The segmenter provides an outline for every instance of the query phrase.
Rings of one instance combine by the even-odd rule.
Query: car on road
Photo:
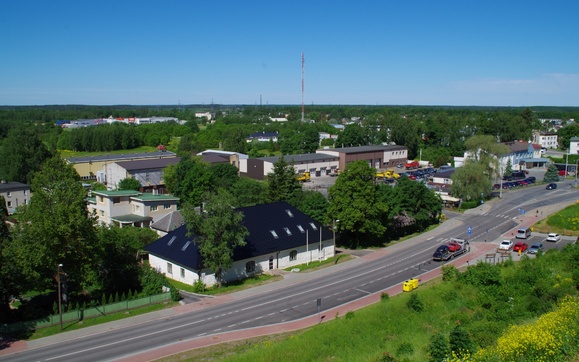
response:
[[[509,251],[513,248],[513,241],[509,240],[503,240],[500,244],[498,249],[500,250],[504,250]]]
[[[513,251],[516,252],[525,252],[528,248],[528,244],[524,242],[517,242],[513,247]]]
[[[546,187],[547,190],[552,190],[557,189],[557,184],[555,183],[549,183]]]
[[[546,241],[549,242],[559,242],[561,240],[561,236],[559,234],[555,233],[549,233],[547,236]]]
[[[544,249],[543,244],[541,243],[535,243],[527,250],[527,254],[536,254],[540,251],[543,251]]]

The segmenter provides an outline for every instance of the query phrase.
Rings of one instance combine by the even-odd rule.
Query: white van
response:
[[[518,229],[516,236],[517,239],[526,239],[530,237],[531,235],[531,229],[529,228],[521,228],[523,229]]]

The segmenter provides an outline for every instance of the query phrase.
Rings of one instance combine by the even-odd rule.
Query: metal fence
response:
[[[83,320],[89,318],[94,318],[117,312],[129,310],[160,303],[171,299],[171,292],[164,293],[110,304],[62,313],[62,322],[65,323]],[[0,325],[0,333],[11,333],[53,326],[60,324],[60,314],[48,316],[44,318],[29,321],[17,322],[18,323]]]

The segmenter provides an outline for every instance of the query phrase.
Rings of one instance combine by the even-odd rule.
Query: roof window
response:
[[[183,246],[181,250],[184,251],[188,248],[187,247],[191,244],[191,241],[187,241],[184,246]]]
[[[275,239],[279,238],[279,237],[275,231],[274,230],[270,230],[270,232],[274,238],[277,238]]]
[[[168,246],[172,245],[173,241],[174,242],[176,238],[176,236],[173,236],[169,241],[167,244]]]
[[[311,226],[313,230],[317,230],[318,229],[316,225],[312,222],[310,222],[310,226]]]
[[[305,232],[304,228],[300,225],[296,225],[299,230],[301,233],[305,233]]]
[[[284,227],[284,229],[288,236],[291,236],[292,234],[288,227]]]
[[[285,210],[289,217],[292,218],[294,217],[293,213],[288,209]]]

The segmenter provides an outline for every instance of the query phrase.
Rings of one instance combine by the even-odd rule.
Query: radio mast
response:
[[[301,62],[302,77],[301,84],[301,118],[302,124],[304,121],[304,54],[302,51]]]

